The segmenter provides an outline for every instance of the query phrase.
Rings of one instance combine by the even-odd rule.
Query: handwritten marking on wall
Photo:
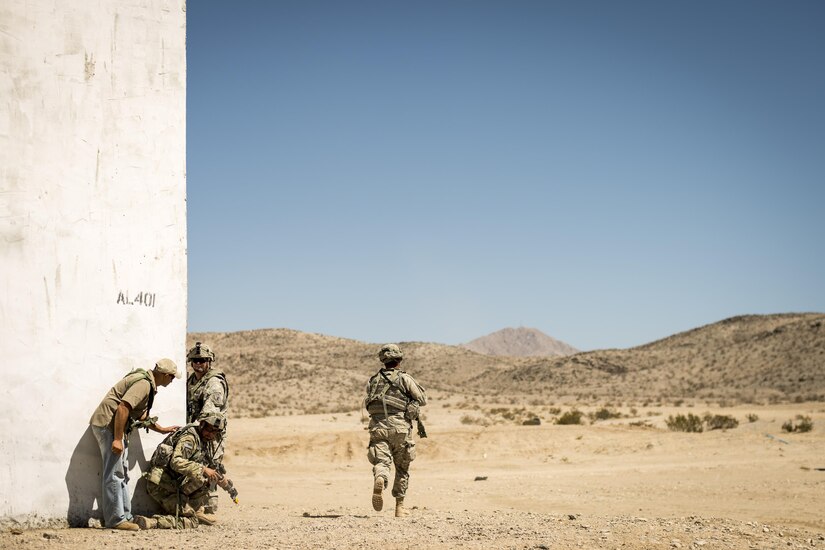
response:
[[[120,291],[118,295],[116,303],[124,305],[141,305],[145,307],[155,307],[156,303],[156,293],[144,292],[139,292],[134,299],[130,299],[128,291]]]

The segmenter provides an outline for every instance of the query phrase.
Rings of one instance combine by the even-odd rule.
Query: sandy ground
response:
[[[655,409],[662,414],[648,417],[642,408],[638,418],[614,420],[583,426],[464,425],[460,419],[466,411],[430,408],[427,415],[430,438],[419,441],[407,502],[412,514],[405,519],[394,519],[392,498],[385,492],[385,511],[376,513],[370,505],[371,471],[365,457],[368,436],[359,413],[235,420],[231,425],[230,453],[225,463],[240,493],[240,505],[234,505],[223,493],[218,525],[189,531],[156,531],[125,533],[93,529],[34,530],[0,533],[1,548],[208,548],[230,545],[239,548],[639,548],[825,548],[825,406],[821,403],[764,407],[748,406],[710,411],[735,416],[742,422],[737,429],[693,434],[670,432],[664,428],[664,419],[671,413],[704,413],[707,409]],[[801,413],[814,418],[814,431],[804,434],[783,434],[781,423]],[[629,421],[648,420],[654,427],[632,427]],[[751,423],[744,417],[754,412],[760,419]]]

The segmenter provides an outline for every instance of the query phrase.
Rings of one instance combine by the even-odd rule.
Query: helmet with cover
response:
[[[385,344],[380,349],[378,353],[378,357],[381,362],[385,364],[394,362],[397,363],[403,359],[403,354],[399,347],[395,344]]]
[[[216,356],[210,347],[200,342],[196,342],[195,346],[188,351],[187,356],[187,362],[191,362],[196,359],[205,360],[212,362],[216,360]]]
[[[224,416],[218,414],[206,416],[200,419],[200,424],[202,428],[205,425],[209,425],[210,428],[215,431],[221,431],[225,428],[226,424],[226,420]]]

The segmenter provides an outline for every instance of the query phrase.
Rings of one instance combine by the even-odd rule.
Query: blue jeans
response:
[[[110,529],[123,522],[132,520],[130,497],[128,487],[128,471],[127,448],[124,444],[124,452],[118,456],[111,451],[114,436],[109,427],[92,426],[92,430],[98,442],[103,462],[102,481],[102,498],[100,502],[104,517],[105,526]]]

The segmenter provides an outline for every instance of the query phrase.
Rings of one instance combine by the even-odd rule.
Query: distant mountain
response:
[[[557,340],[534,328],[520,327],[518,328],[506,328],[476,339],[460,346],[482,354],[500,356],[523,357],[555,357],[571,355],[580,351],[561,341]]]
[[[820,313],[784,314],[739,316],[703,326],[634,348],[588,351],[572,355],[531,357],[486,355],[457,346],[418,342],[398,342],[405,354],[402,368],[415,376],[431,393],[434,401],[453,395],[475,396],[488,395],[498,398],[543,399],[548,403],[601,401],[636,403],[686,399],[723,400],[732,404],[801,401],[825,401],[825,314]],[[187,343],[191,346],[196,340],[209,344],[219,357],[216,366],[226,372],[231,387],[230,408],[233,416],[272,416],[321,412],[346,412],[360,409],[366,380],[380,367],[377,344],[285,329],[264,329],[229,333],[189,333]]]

